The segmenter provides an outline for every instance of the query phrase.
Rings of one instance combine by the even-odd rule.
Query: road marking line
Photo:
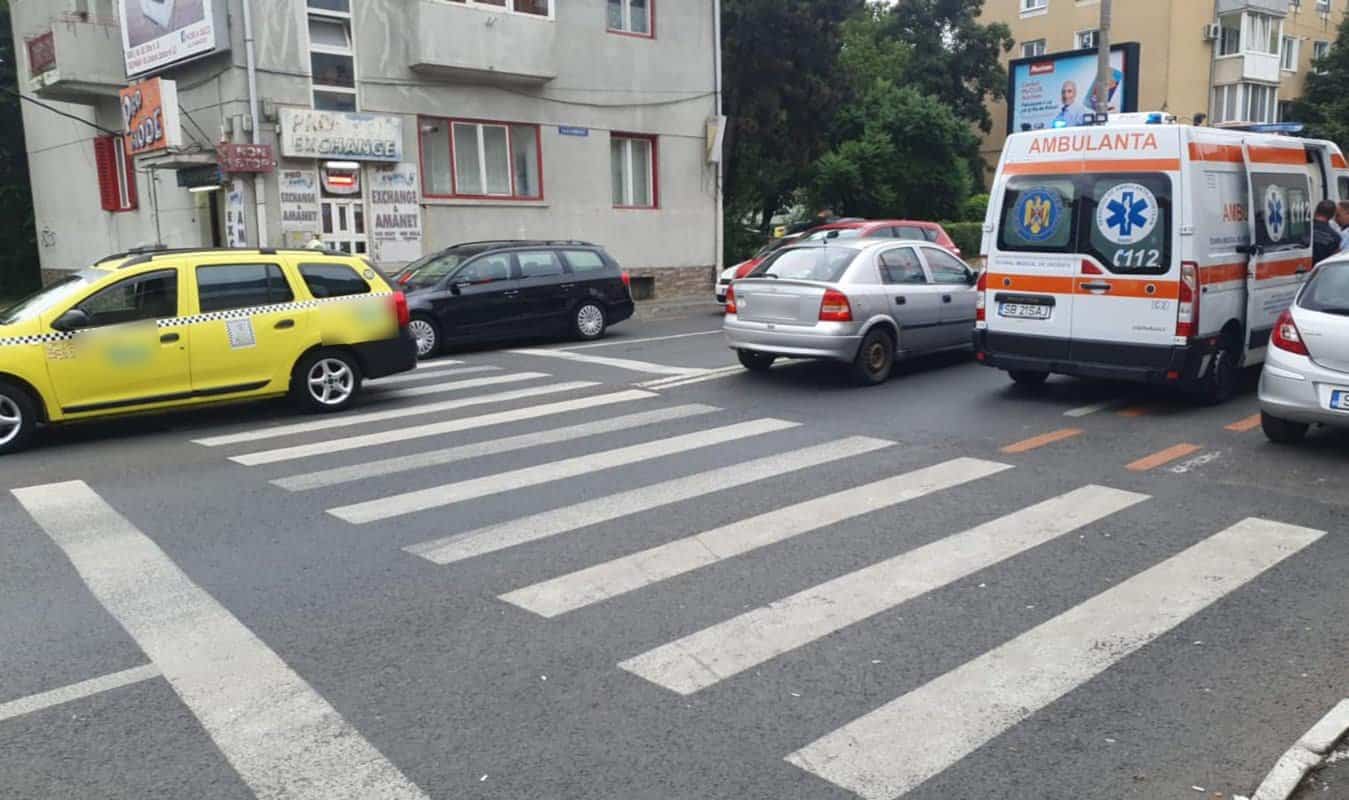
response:
[[[636,360],[588,355],[565,350],[535,349],[514,349],[506,352],[524,355],[555,358],[638,372],[657,374],[690,376],[703,373],[702,369],[671,366]]]
[[[724,333],[721,328],[715,330],[645,338],[633,339],[617,339],[595,343],[568,346],[555,349],[567,351],[573,351],[607,347],[665,341]]]
[[[444,366],[464,364],[464,362],[460,360],[437,359],[428,361],[418,361],[413,370],[434,370]]]
[[[1061,441],[1081,435],[1085,431],[1075,428],[1067,428],[1039,435],[1002,447],[1000,451],[1005,454],[1016,454],[1030,451]]]
[[[427,796],[416,787],[304,680],[250,630],[180,570],[161,549],[80,480],[14,490],[17,500],[65,553],[92,593],[146,653],[250,789],[259,797],[293,800],[364,800],[371,797],[422,800]]]
[[[1236,432],[1247,432],[1261,426],[1261,414],[1258,413],[1233,423],[1225,426],[1225,430]]]
[[[1174,461],[1197,452],[1201,449],[1200,445],[1181,443],[1127,464],[1127,470],[1138,472],[1147,471]]]
[[[820,444],[666,481],[481,528],[460,534],[405,547],[405,551],[437,564],[444,565],[491,553],[714,493],[726,491],[801,470],[851,458],[892,446],[893,442],[867,437],[851,437],[839,441]]]
[[[270,481],[275,485],[292,492],[302,491],[449,464],[490,455],[517,451],[544,445],[566,442],[712,413],[721,410],[713,406],[693,404],[642,412],[580,424],[432,451],[406,454],[380,460],[303,474]]]
[[[446,368],[423,371],[415,370],[369,381],[371,386],[379,389],[388,386],[417,382],[478,373],[502,371],[500,366],[473,366],[458,368]]]
[[[706,370],[692,378],[684,375],[662,378],[637,384],[641,388],[655,389],[666,388],[672,385],[682,384],[687,381],[702,381],[733,373],[744,372],[744,367],[737,365]]]
[[[667,543],[502,595],[500,599],[545,617],[551,618],[777,543],[851,519],[1011,469],[1010,465],[965,458],[958,459],[802,502]],[[663,683],[643,671],[648,654],[618,665],[657,683]]]
[[[548,373],[523,372],[511,374],[433,384],[380,392],[377,396],[381,399],[404,399],[471,389],[510,384],[551,377]]]
[[[389,519],[470,500],[638,463],[799,427],[801,423],[771,418],[763,418],[548,463],[333,508],[326,513],[353,524],[362,524]]]
[[[659,397],[653,393],[636,390],[628,390],[609,394],[593,396],[457,419],[306,444],[249,453],[232,457],[230,461],[247,466],[255,466],[415,440],[503,424],[524,421],[581,410],[588,410],[628,402]]]
[[[894,800],[938,774],[1003,732],[1075,689],[1275,565],[1321,538],[1324,532],[1250,518],[1113,587],[1037,627],[824,736],[785,758],[792,764],[868,800]],[[922,731],[920,736],[895,735],[901,731]]]
[[[1148,405],[1143,405],[1139,406],[1135,406],[1123,409],[1118,412],[1118,416],[1129,418],[1135,418],[1145,416],[1155,412],[1158,409],[1154,406]]]
[[[1072,418],[1081,418],[1106,410],[1116,407],[1128,401],[1118,400],[1105,401],[1069,410],[1064,413],[1064,416]]]
[[[230,445],[337,428],[391,420],[400,420],[408,417],[454,410],[481,405],[487,405],[590,388],[600,385],[596,382],[576,381],[455,399],[420,405],[406,406],[372,412],[349,414],[300,423],[277,425],[243,432],[192,440],[197,444],[209,447]]]
[[[155,665],[144,665],[72,684],[52,690],[0,704],[0,721],[10,719],[158,677],[162,674]]]
[[[1146,500],[1147,496],[1099,486],[1087,486],[835,579],[662,646],[620,663],[619,667],[679,694],[689,695],[798,648],[1013,557]],[[878,490],[891,491],[885,482],[873,485]]]
[[[738,365],[714,370],[708,374],[667,383],[655,388],[661,390],[665,390],[729,378],[738,375],[745,374],[746,370]]]

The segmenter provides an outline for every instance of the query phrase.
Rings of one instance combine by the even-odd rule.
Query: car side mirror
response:
[[[968,270],[966,274],[967,285],[973,286],[977,284],[979,272],[972,270]]]
[[[64,313],[52,323],[51,327],[55,330],[63,332],[69,332],[88,327],[92,323],[89,315],[84,311],[78,308],[73,308]]]

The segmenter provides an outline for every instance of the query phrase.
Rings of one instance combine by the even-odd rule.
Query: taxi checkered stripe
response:
[[[309,309],[335,303],[357,301],[374,297],[389,297],[393,294],[387,291],[330,298],[307,300],[263,306],[251,307],[172,318],[156,320],[155,325],[160,328],[170,328],[203,322],[240,319],[259,314]],[[0,347],[31,345],[70,340],[75,336],[75,332],[53,332],[48,333],[6,338],[0,338]]]

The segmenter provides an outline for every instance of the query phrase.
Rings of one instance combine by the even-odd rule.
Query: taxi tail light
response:
[[[734,286],[732,285],[727,288],[725,303],[725,314],[730,315],[737,313],[737,309],[735,297]]]
[[[987,269],[980,271],[975,285],[976,291],[976,322],[986,322],[986,316]]]
[[[410,322],[410,313],[406,295],[400,291],[394,293],[393,298],[394,309],[397,317],[399,327],[402,328],[408,326]]]
[[[1198,335],[1200,310],[1199,299],[1200,295],[1199,268],[1197,262],[1182,261],[1179,288],[1177,317],[1175,337],[1188,339]]]
[[[819,314],[819,321],[842,322],[849,322],[853,320],[850,304],[847,297],[842,293],[833,289],[827,289],[823,297]]]
[[[1271,343],[1276,347],[1284,351],[1308,357],[1309,352],[1300,334],[1292,315],[1291,309],[1284,311],[1275,324],[1271,337]]]

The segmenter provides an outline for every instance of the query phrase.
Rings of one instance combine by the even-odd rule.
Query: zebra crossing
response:
[[[647,547],[633,546],[616,555],[524,585],[502,586],[496,599],[542,625],[565,625],[574,613],[604,614],[642,591],[680,592],[675,579],[717,565],[732,569],[796,538],[846,528],[867,515],[886,514],[904,534],[896,509],[971,487],[989,487],[1017,475],[1017,464],[967,455],[921,464],[898,442],[881,437],[813,435],[811,424],[696,404],[668,405],[652,391],[479,367],[438,366],[371,387],[387,399],[414,399],[413,404],[228,433],[196,440],[241,467],[282,469],[288,474],[263,476],[272,487],[302,499],[326,488],[342,487],[343,504],[323,509],[335,524],[407,526],[420,533],[456,506],[596,475],[616,479],[639,464],[669,476],[595,496],[578,496],[544,512],[513,514],[478,527],[396,545],[428,565],[446,568],[514,549],[528,558],[529,547],[658,510],[678,515],[680,508],[751,484],[791,481],[793,502]],[[1202,540],[822,736],[804,738],[785,762],[868,800],[899,799],[993,739],[1319,540],[1325,532],[1265,519],[1249,518],[1208,534]],[[1146,494],[1091,482],[1025,499],[1024,505],[971,526],[951,525],[938,538],[784,596],[758,598],[762,605],[628,656],[612,666],[674,699],[704,692],[965,579],[1036,551],[1053,553],[1071,535],[1118,523],[1156,501]],[[865,458],[907,465],[848,489],[811,491],[811,477],[828,466]],[[458,477],[458,470],[506,452],[529,459],[529,465]],[[711,451],[728,456],[715,467],[688,472],[679,456]],[[409,485],[371,493],[360,483],[374,477],[403,479]],[[756,441],[762,448],[738,458],[730,446]],[[357,462],[332,465],[314,460],[349,453]],[[613,443],[609,437],[641,437],[648,429],[660,432],[636,442]]]

